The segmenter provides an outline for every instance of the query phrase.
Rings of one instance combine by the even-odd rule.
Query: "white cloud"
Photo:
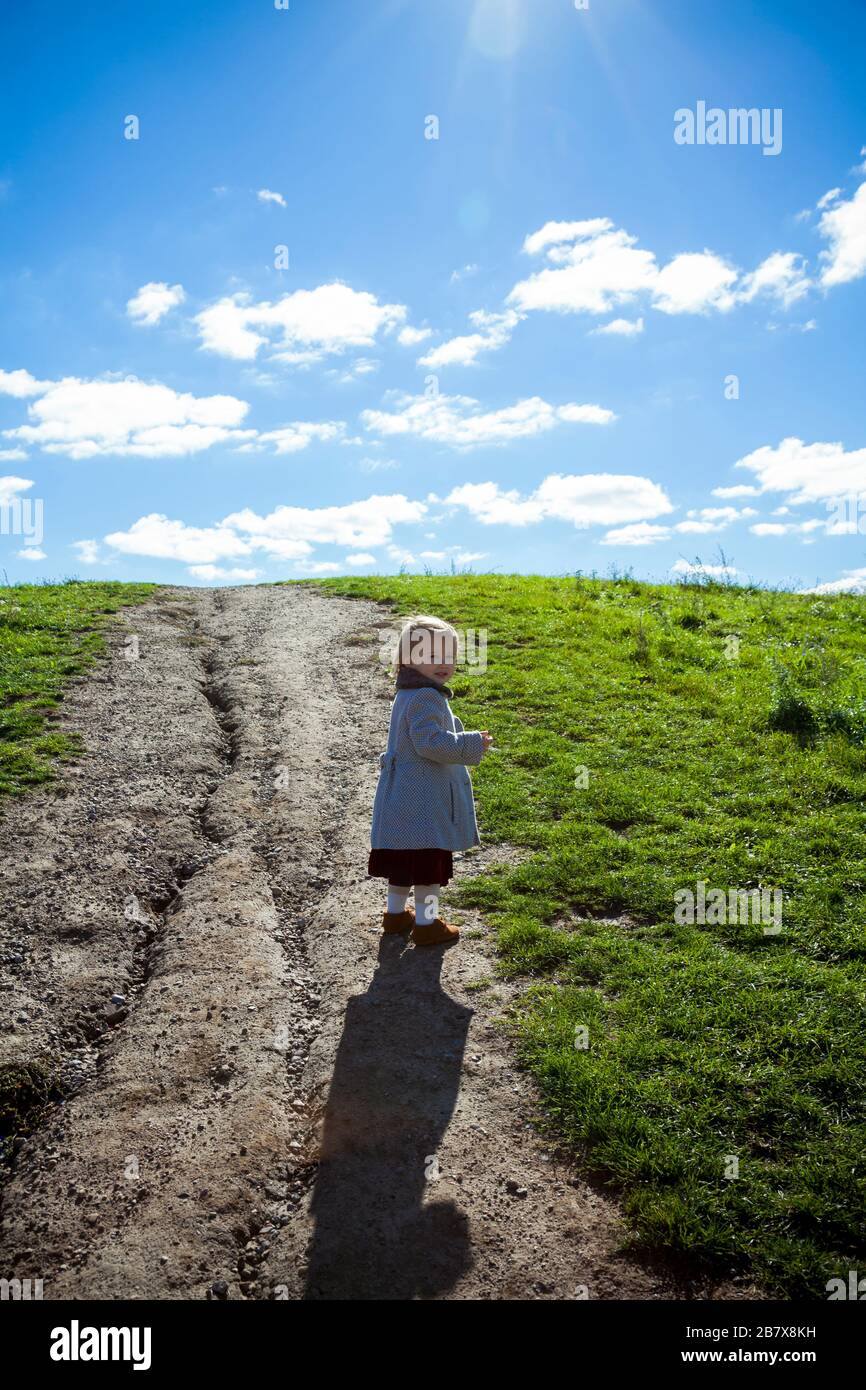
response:
[[[812,283],[805,271],[805,263],[802,257],[795,253],[776,252],[764,260],[753,273],[744,277],[736,298],[743,302],[750,302],[759,295],[763,294],[778,299],[784,309],[807,295]]]
[[[693,509],[687,513],[686,519],[676,524],[674,530],[681,533],[708,534],[722,530],[730,523],[734,521],[748,519],[757,515],[755,509],[747,507],[739,509],[730,506],[724,507]]]
[[[105,543],[124,554],[178,560],[188,563],[210,564],[216,561],[250,554],[252,546],[249,540],[242,537],[224,522],[212,527],[192,527],[161,514],[153,513],[139,519],[125,532],[113,532],[105,536]],[[308,546],[297,553],[306,553]]]
[[[469,564],[487,557],[488,552],[473,552],[465,550],[458,550],[452,557],[456,564]]]
[[[830,190],[826,193],[816,202],[816,210],[823,210],[838,199],[842,192],[841,188],[837,187]]]
[[[371,473],[383,471],[392,471],[400,468],[400,464],[397,460],[386,458],[364,457],[359,462],[358,466],[360,470],[367,473]]]
[[[846,570],[843,577],[834,581],[825,582],[803,592],[809,594],[828,594],[845,593],[862,594],[866,593],[866,568]]]
[[[642,522],[617,528],[607,533],[601,543],[607,545],[627,545],[638,546],[658,543],[670,539],[676,534],[712,534],[721,531],[731,522],[750,518],[756,515],[755,509],[747,508],[720,507],[696,509],[691,510],[685,519],[672,526],[652,524]],[[702,567],[707,570],[712,567]]]
[[[805,333],[813,331],[817,329],[817,320],[813,318],[801,323],[794,323],[790,324],[791,330]]]
[[[163,384],[142,382],[136,379],[90,381],[68,378],[58,382],[40,382],[41,398],[28,406],[29,424],[3,431],[4,436],[76,459],[110,455],[131,455],[145,457],[170,457],[194,454],[220,443],[228,443],[240,452],[257,452],[268,448],[277,454],[295,453],[307,448],[313,440],[346,442],[345,421],[299,421],[259,433],[253,428],[239,428],[249,408],[246,402],[228,395],[201,397],[178,393]],[[8,457],[26,456],[22,450],[7,450]],[[18,379],[27,373],[11,373]]]
[[[21,448],[11,448],[7,449],[0,449],[0,461],[16,461],[24,459],[28,457],[27,451]]]
[[[623,318],[616,318],[590,331],[594,335],[607,335],[628,337],[640,335],[644,330],[644,319],[641,317],[636,320],[631,320]]]
[[[407,311],[404,305],[380,304],[373,294],[357,291],[338,281],[310,290],[301,290],[285,295],[274,303],[252,301],[248,294],[236,294],[222,299],[196,316],[203,348],[218,354],[242,360],[253,360],[263,346],[269,346],[273,359],[295,365],[304,365],[318,361],[328,355],[341,354],[349,348],[372,346],[380,332],[392,330],[404,322]]]
[[[236,567],[227,569],[211,564],[188,566],[188,572],[195,577],[210,580],[221,579],[254,580],[260,576],[261,570],[253,568],[242,568]]]
[[[264,188],[257,191],[257,196],[260,201],[268,203],[272,203],[284,208],[288,206],[283,194]]]
[[[608,219],[594,219],[589,221],[572,223],[549,223],[538,232],[526,238],[523,249],[532,255],[547,246],[547,255],[557,268],[547,268],[518,283],[509,294],[507,301],[523,312],[538,310],[603,314],[617,304],[631,300],[639,292],[653,289],[658,274],[653,252],[636,249],[636,238],[614,227]]]
[[[609,424],[616,419],[614,412],[596,405],[567,404],[557,409],[558,418],[569,423]]]
[[[725,577],[732,577],[740,572],[735,567],[728,565],[722,565],[704,564],[699,561],[690,562],[680,558],[671,568],[671,573],[693,576],[710,576],[718,578]]]
[[[378,360],[366,357],[357,357],[344,370],[330,369],[325,376],[336,379],[339,384],[351,384],[365,376],[373,373],[379,369],[380,364]]]
[[[432,336],[432,329],[428,328],[418,328],[407,325],[400,330],[397,335],[397,339],[401,346],[412,347],[418,345]]]
[[[779,536],[787,534],[789,530],[788,526],[782,523],[772,523],[766,522],[753,525],[750,529],[753,534],[760,536]]]
[[[362,552],[345,555],[345,564],[355,567],[363,567],[376,564],[376,557],[369,553]]]
[[[670,315],[685,313],[702,313],[712,309],[726,311],[734,307],[735,299],[731,291],[738,278],[737,270],[715,254],[706,250],[702,253],[685,253],[677,256],[658,272],[653,288],[653,306]]]
[[[774,252],[748,275],[711,250],[680,253],[660,267],[654,252],[639,248],[636,238],[604,217],[580,222],[551,222],[525,239],[523,251],[533,256],[543,252],[549,265],[515,286],[507,301],[525,314],[535,310],[578,313],[603,314],[620,304],[630,304],[642,296],[657,310],[670,315],[728,312],[739,303],[750,303],[760,295],[773,298],[785,308],[801,299],[812,286],[801,255],[791,252]],[[629,319],[617,319],[596,332],[638,332]]]
[[[345,422],[331,421],[329,422],[295,422],[283,427],[259,433],[253,440],[240,446],[238,452],[247,452],[258,451],[265,446],[272,445],[274,453],[279,455],[299,452],[307,448],[313,440],[328,441],[343,438],[345,430]]]
[[[27,409],[31,423],[1,432],[7,437],[40,447],[47,453],[62,454],[75,459],[114,454],[150,457],[193,454],[223,441],[244,441],[256,432],[238,429],[248,409],[247,403],[227,395],[196,397],[159,384],[132,380],[86,381],[70,377],[57,382],[40,382],[41,394]]]
[[[609,230],[613,224],[605,217],[581,221],[561,222],[551,221],[547,223],[537,232],[526,237],[522,249],[525,254],[534,255],[549,246],[559,246],[577,240],[595,237]]]
[[[178,284],[171,286],[164,282],[149,282],[141,287],[127,303],[126,308],[128,316],[137,324],[144,326],[154,326],[173,308],[184,302],[186,296],[182,286]]]
[[[483,525],[503,524],[522,526],[550,519],[570,521],[577,528],[634,521],[669,513],[674,509],[662,488],[648,479],[639,476],[604,474],[561,475],[547,475],[531,495],[522,496],[517,490],[504,491],[496,482],[471,483],[458,486],[444,499],[447,504],[465,507]]]
[[[394,562],[404,566],[414,565],[415,561],[415,557],[411,552],[398,546],[392,544],[387,546],[387,552],[389,556]]]
[[[830,248],[821,253],[821,260],[825,263],[820,276],[821,283],[825,288],[848,282],[861,277],[866,273],[866,182],[863,182],[849,201],[844,201],[823,213],[819,223],[819,231],[830,241]]]
[[[475,333],[456,337],[443,343],[419,358],[419,365],[437,369],[445,366],[473,364],[481,353],[500,349],[510,341],[513,331],[521,316],[512,311],[499,314],[476,311],[469,315],[470,321],[479,331]]]
[[[18,498],[18,494],[34,486],[34,481],[11,475],[0,477],[0,506],[5,506],[14,501]]]
[[[663,525],[656,525],[645,522],[640,522],[609,530],[602,539],[600,544],[609,545],[618,545],[639,546],[653,544],[669,539],[671,534],[670,528]]]
[[[712,489],[712,495],[721,499],[725,499],[750,496],[748,497],[754,497],[760,495],[761,490],[753,485],[747,484],[742,484],[724,487],[719,487]]]
[[[479,269],[478,264],[470,263],[465,265],[461,268],[452,272],[450,279],[452,284],[478,273]]]
[[[442,562],[447,560],[457,564],[468,564],[487,557],[488,552],[472,552],[457,546],[450,546],[445,549],[437,551],[431,550],[425,550],[420,552],[419,558],[426,561]]]
[[[833,534],[833,529],[829,524],[829,518],[812,518],[804,522],[798,523],[780,523],[762,522],[754,524],[749,528],[752,533],[760,537],[791,535],[798,535],[807,539],[814,531],[823,530],[829,534]]]
[[[78,558],[82,563],[90,565],[98,563],[99,549],[98,541],[91,539],[77,541],[72,543],[72,547],[77,553]]]
[[[5,394],[20,398],[42,395],[53,383],[38,380],[25,370],[19,369],[11,372],[0,370],[0,394]]]
[[[819,442],[807,444],[793,436],[783,440],[777,447],[763,446],[737,461],[735,467],[754,472],[762,492],[785,492],[791,505],[828,499],[852,492],[866,492],[866,448],[846,452],[842,444]]]
[[[294,567],[296,573],[303,574],[310,576],[324,575],[338,573],[341,567],[337,562],[313,561],[296,563]]]
[[[277,555],[287,555],[292,558],[308,552],[312,544],[333,544],[355,549],[368,549],[390,540],[393,525],[421,521],[427,513],[426,505],[398,495],[375,496],[343,505],[309,509],[291,506],[279,506],[266,516],[260,516],[248,508],[226,517],[221,524],[242,534],[248,543]]]
[[[37,547],[25,547],[17,552],[17,557],[30,561],[40,561],[47,558],[46,552]]]
[[[113,532],[105,537],[106,544],[124,554],[183,561],[195,577],[203,579],[256,579],[262,571],[252,567],[223,567],[217,562],[250,556],[258,550],[277,560],[294,560],[309,573],[337,572],[341,567],[333,562],[318,562],[310,558],[313,545],[329,543],[352,545],[364,536],[378,542],[390,537],[393,523],[420,520],[426,510],[424,504],[397,497],[374,497],[342,507],[311,509],[280,507],[267,516],[260,516],[248,509],[232,515],[211,527],[193,527],[158,513],[142,517],[125,532]],[[85,563],[96,563],[96,542],[78,542]],[[355,563],[376,563],[373,556],[355,557]]]
[[[397,411],[364,410],[361,417],[368,431],[387,436],[411,435],[460,448],[503,443],[548,431],[562,422],[607,424],[616,418],[612,412],[599,406],[570,404],[556,408],[536,396],[502,409],[485,412],[479,409],[477,401],[470,397],[438,395],[434,396],[404,396],[399,399]]]

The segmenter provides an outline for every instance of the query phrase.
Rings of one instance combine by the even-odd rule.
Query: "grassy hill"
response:
[[[357,578],[319,582],[327,592],[388,601],[396,613],[434,612],[462,628],[488,632],[487,673],[455,678],[455,707],[468,727],[490,727],[499,748],[475,774],[483,835],[532,850],[522,866],[485,876],[462,890],[463,902],[482,908],[497,929],[502,971],[529,984],[517,1027],[521,1054],[540,1082],[553,1129],[621,1189],[637,1238],[754,1275],[782,1295],[824,1298],[826,1281],[866,1261],[866,994],[866,600],[851,596],[819,597],[708,584],[651,586],[629,580],[468,576]],[[674,895],[701,882],[725,892],[765,887],[783,892],[781,931],[750,921],[677,922]]]

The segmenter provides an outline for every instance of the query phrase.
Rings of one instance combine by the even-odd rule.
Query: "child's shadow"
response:
[[[366,993],[350,999],[325,1112],[320,1163],[312,1203],[315,1222],[305,1294],[308,1299],[406,1299],[432,1297],[449,1290],[470,1264],[468,1218],[453,1201],[436,1197],[438,1148],[454,1109],[471,1011],[441,990],[441,948],[408,949],[405,937],[382,936],[377,969]]]

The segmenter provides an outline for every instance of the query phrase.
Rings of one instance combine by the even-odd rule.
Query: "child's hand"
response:
[[[480,730],[483,742],[483,750],[485,754],[490,749],[493,744],[493,735],[485,730],[481,732]]]

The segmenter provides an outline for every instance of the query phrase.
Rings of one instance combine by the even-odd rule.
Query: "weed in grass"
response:
[[[37,1127],[46,1107],[59,1096],[54,1077],[48,1068],[39,1064],[8,1064],[0,1068],[0,1164],[8,1162],[12,1155],[16,1139],[26,1137]]]
[[[768,718],[768,729],[792,734],[804,745],[813,742],[817,734],[819,725],[815,713],[804,696],[793,689],[790,678],[784,672],[779,678],[774,695],[774,700]]]

